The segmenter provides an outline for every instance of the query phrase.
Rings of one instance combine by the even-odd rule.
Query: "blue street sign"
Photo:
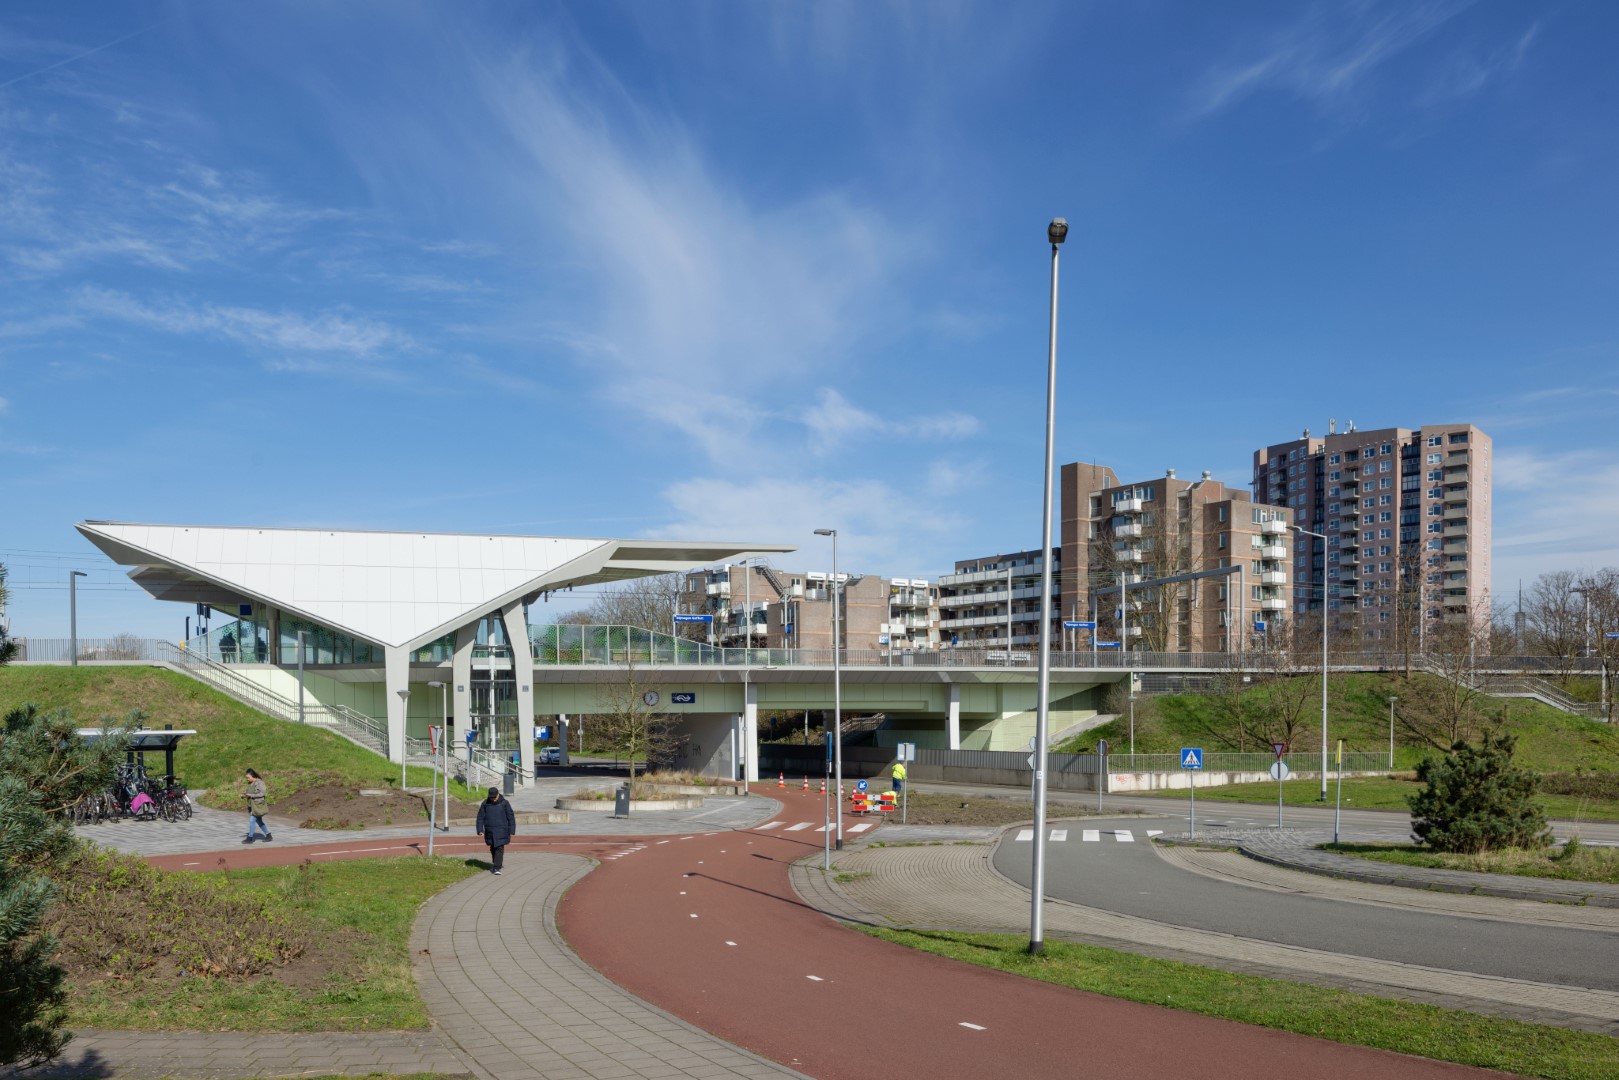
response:
[[[709,614],[701,614],[697,615],[689,614],[678,614],[674,616],[674,622],[699,623],[707,623],[713,621],[713,615]]]
[[[1181,749],[1180,754],[1181,758],[1180,765],[1182,769],[1202,769],[1203,752],[1202,748],[1195,748],[1189,747]]]
[[[696,696],[695,692],[673,692],[669,695],[671,704],[683,704],[690,705],[696,703]]]
[[[536,729],[536,738],[542,740],[550,737],[550,726],[538,726]]]
[[[1254,623],[1254,629],[1256,633],[1265,633],[1267,629],[1267,623],[1262,620],[1256,620]]]
[[[1086,620],[1084,621],[1077,621],[1070,624],[1070,628],[1095,630],[1097,624],[1093,621]]]
[[[825,760],[829,765],[834,759],[834,747],[833,734],[831,731],[827,731],[824,736],[825,744]]]
[[[791,635],[794,631],[794,624],[786,624],[783,629],[783,633],[786,635]]]
[[[863,779],[856,781],[855,788],[856,792],[865,793],[868,789],[868,781]]]
[[[1098,641],[1093,644],[1099,649],[1118,649],[1120,643],[1117,641]]]
[[[1604,637],[1608,639],[1619,639],[1619,632],[1605,632]]]

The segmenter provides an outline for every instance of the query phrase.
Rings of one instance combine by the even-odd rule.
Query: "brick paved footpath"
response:
[[[1214,967],[1537,1022],[1619,1036],[1619,993],[1535,983],[1344,955],[1175,926],[1055,900],[1046,901],[1044,923],[1048,936]],[[904,848],[846,847],[837,858],[842,884],[825,876],[814,857],[793,865],[792,881],[801,898],[833,917],[875,925],[1020,933],[1028,929],[1029,891],[998,874],[990,863],[991,846],[953,844]]]

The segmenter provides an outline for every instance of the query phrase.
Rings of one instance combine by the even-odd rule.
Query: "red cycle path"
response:
[[[558,911],[559,928],[570,946],[592,967],[639,997],[711,1033],[821,1080],[868,1080],[883,1073],[955,1080],[1082,1076],[1124,1080],[1184,1076],[1220,1080],[1279,1075],[1361,1080],[1506,1075],[1209,1018],[1058,987],[929,955],[867,937],[816,912],[801,901],[789,883],[788,865],[823,846],[821,833],[754,830],[681,836],[557,838],[521,834],[507,851],[544,850],[602,858],[615,854],[568,891]],[[233,867],[422,852],[424,842],[344,842],[311,849],[254,845],[234,852],[156,857],[151,862],[169,868],[214,869],[220,857]],[[822,796],[760,787],[787,807],[776,819],[788,823],[822,818]],[[437,841],[437,852],[473,855],[484,847],[469,837]]]

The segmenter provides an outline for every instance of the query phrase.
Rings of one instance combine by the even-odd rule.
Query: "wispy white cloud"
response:
[[[140,325],[177,335],[199,335],[220,338],[283,354],[334,353],[363,358],[413,349],[414,343],[409,335],[385,323],[343,312],[324,312],[312,316],[293,312],[275,312],[248,307],[194,304],[179,300],[149,305],[124,292],[87,286],[76,293],[77,308],[86,315]],[[308,360],[288,356],[285,361],[289,366],[305,367]]]
[[[814,404],[804,411],[801,418],[810,431],[812,438],[811,446],[819,453],[831,452],[852,439],[909,437],[926,440],[945,440],[966,438],[978,433],[982,426],[975,417],[958,412],[908,418],[887,418],[854,405],[835,389],[822,387]]]
[[[1339,5],[1315,4],[1290,25],[1264,38],[1256,50],[1210,70],[1195,89],[1191,109],[1193,116],[1207,116],[1235,106],[1262,90],[1279,90],[1320,106],[1339,106],[1363,86],[1381,68],[1434,33],[1472,5],[1470,0],[1443,2]]]
[[[9,407],[9,402],[5,397],[0,397],[0,412],[6,411]]]
[[[1544,572],[1562,569],[1592,569],[1619,563],[1619,481],[1619,466],[1608,453],[1595,450],[1545,452],[1522,446],[1494,453],[1493,578],[1498,585],[1533,578]]]
[[[828,476],[796,476],[735,481],[713,477],[681,481],[662,493],[673,517],[647,531],[647,535],[687,538],[731,535],[744,541],[796,536],[811,537],[815,528],[838,528],[841,566],[854,572],[929,573],[950,565],[952,544],[966,523],[960,514],[922,492],[871,479],[846,480]],[[829,565],[831,552],[803,551],[783,558],[798,566]],[[763,527],[768,535],[753,536]]]
[[[1524,62],[1539,33],[1539,22],[1529,27],[1515,42],[1481,55],[1470,49],[1461,50],[1440,66],[1426,89],[1416,97],[1416,103],[1421,106],[1434,106],[1470,97],[1483,90],[1490,84],[1517,71]]]

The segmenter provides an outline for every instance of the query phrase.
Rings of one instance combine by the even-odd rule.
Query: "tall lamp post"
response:
[[[1297,525],[1288,525],[1293,531],[1319,539],[1321,543],[1323,559],[1322,568],[1322,651],[1321,670],[1322,692],[1321,717],[1321,761],[1319,801],[1325,801],[1327,797],[1328,747],[1328,643],[1330,622],[1327,580],[1327,539],[1325,535],[1304,529]]]
[[[1048,227],[1048,240],[1051,246],[1051,260],[1043,498],[1043,526],[1041,550],[1041,593],[1039,619],[1040,630],[1037,690],[1037,721],[1034,770],[1034,825],[1029,953],[1038,955],[1043,949],[1043,901],[1046,830],[1046,770],[1049,728],[1051,617],[1053,584],[1050,551],[1052,540],[1055,405],[1059,249],[1069,230],[1065,218],[1053,218]]]
[[[839,579],[836,529],[815,529],[815,535],[831,537],[832,543],[833,566],[831,587],[834,682],[834,799],[836,804],[834,810],[836,848],[841,851],[843,844],[842,806],[841,687],[841,623],[840,610],[841,584]]]
[[[444,754],[444,813],[447,830],[449,821],[448,788],[449,781],[447,757],[449,735],[447,701],[447,683],[436,680],[428,683],[428,687],[441,689],[441,714],[442,718],[438,751]],[[430,815],[429,856],[433,853],[433,833],[436,829],[436,809],[438,794],[437,753],[435,756],[434,789],[430,798]]]
[[[300,725],[306,722],[305,707],[305,642],[307,630],[299,630],[296,634],[298,653],[298,712]]]
[[[408,758],[408,734],[404,734],[401,740],[401,792],[406,791],[406,762]],[[405,712],[405,722],[402,730],[408,732],[408,701],[410,694],[409,688],[396,691],[402,703],[402,708]]]
[[[1389,769],[1393,770],[1395,762],[1395,704],[1398,699],[1396,695],[1390,695],[1388,699],[1389,705]]]
[[[70,666],[78,666],[79,652],[77,644],[76,617],[76,579],[80,577],[87,577],[87,573],[75,570],[70,572]]]

